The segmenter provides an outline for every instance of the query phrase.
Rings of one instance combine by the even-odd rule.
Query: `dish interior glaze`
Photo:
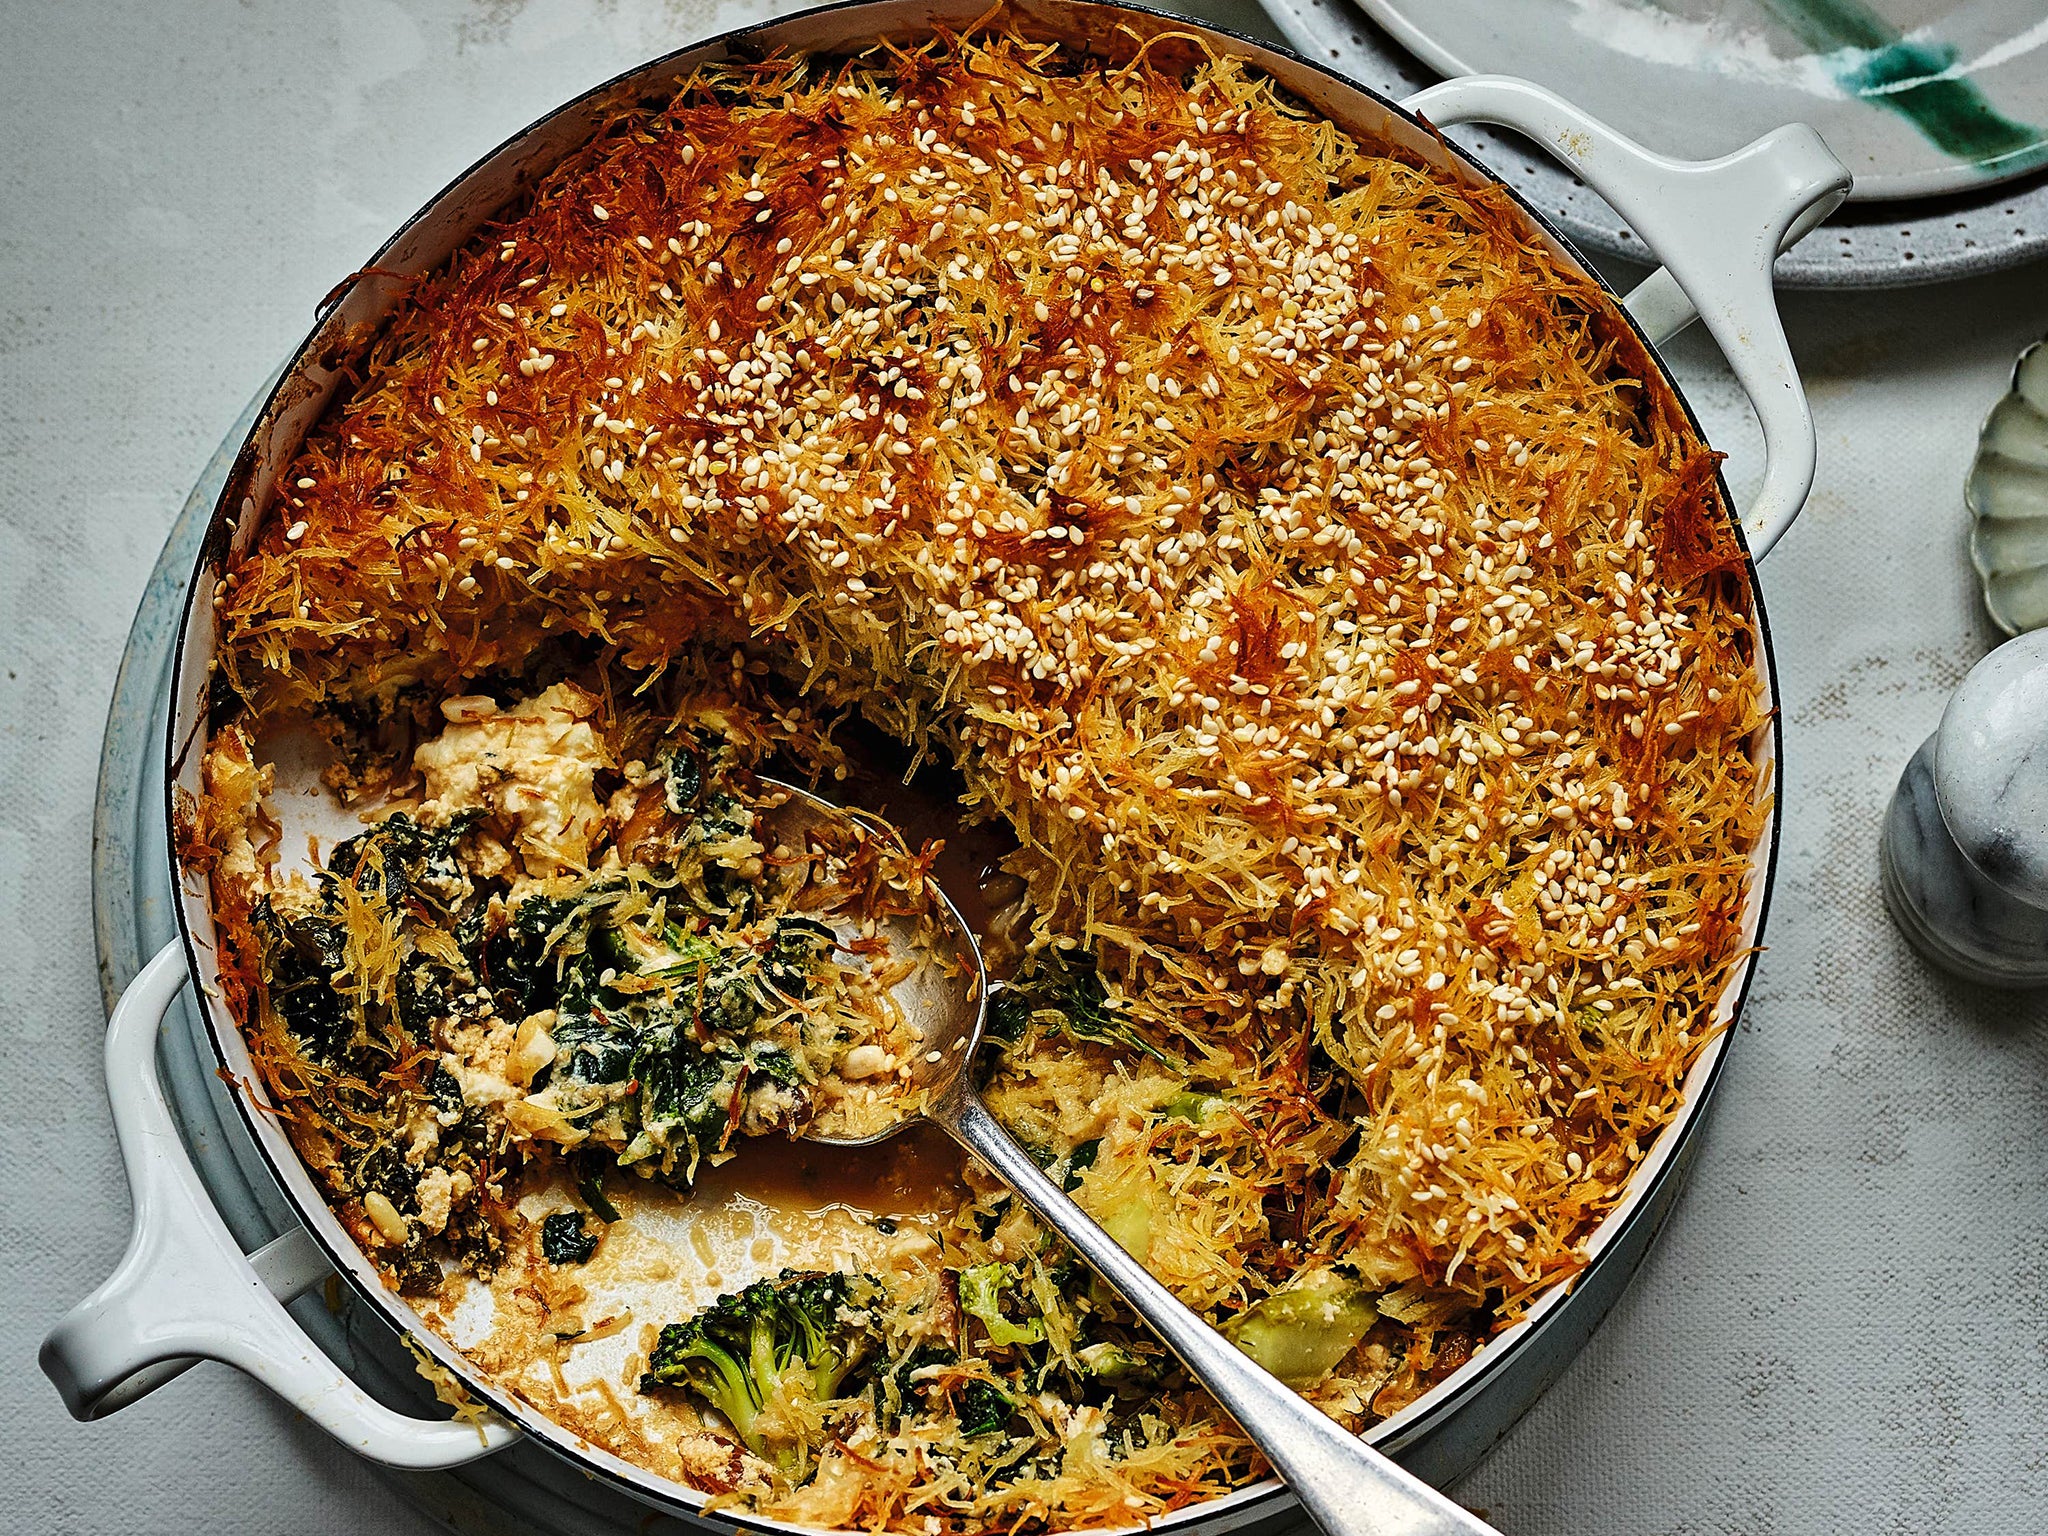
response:
[[[864,275],[860,260],[834,307],[828,274],[859,240],[830,251],[838,235],[823,197],[845,210],[853,178],[817,187],[817,226],[807,237],[831,253],[817,269],[787,260],[800,255],[796,230],[773,229],[779,264],[750,251],[745,277],[734,241],[770,190],[725,170],[718,180],[729,261],[688,243],[695,221],[633,220],[629,178],[598,192],[576,178],[635,171],[634,146],[616,128],[659,96],[646,82],[579,104],[470,178],[502,188],[539,183],[527,218],[575,218],[588,225],[592,243],[564,274],[552,271],[565,245],[547,244],[541,268],[506,260],[507,222],[489,231],[464,257],[450,233],[483,208],[495,206],[483,187],[459,189],[448,218],[413,225],[399,237],[393,257],[344,295],[330,328],[387,318],[354,400],[330,408],[333,379],[300,372],[258,432],[264,447],[245,467],[240,487],[248,494],[216,606],[229,630],[219,674],[243,705],[237,726],[231,701],[216,695],[206,760],[217,776],[236,767],[236,748],[259,786],[265,768],[273,775],[265,811],[261,795],[194,782],[195,754],[183,760],[213,885],[187,879],[188,914],[201,943],[217,943],[216,910],[228,920],[236,963],[224,972],[250,1017],[288,1024],[270,1003],[280,951],[250,942],[259,925],[222,899],[222,861],[241,877],[251,914],[279,878],[263,872],[270,824],[277,848],[303,846],[290,835],[292,817],[332,815],[313,789],[315,769],[341,784],[360,806],[432,820],[418,755],[448,700],[488,698],[494,710],[516,710],[560,686],[603,697],[606,685],[655,679],[655,690],[590,715],[592,833],[577,859],[541,870],[528,861],[535,842],[524,802],[488,803],[483,821],[458,829],[449,855],[473,887],[495,881],[484,911],[489,926],[543,892],[529,881],[623,879],[631,883],[651,866],[620,846],[637,808],[618,800],[660,777],[670,820],[688,823],[664,788],[676,768],[678,732],[741,744],[742,769],[784,752],[815,771],[833,772],[839,739],[828,730],[830,714],[852,707],[884,732],[962,772],[962,801],[1015,841],[991,901],[1005,911],[1028,1004],[996,1092],[1013,1122],[1038,1132],[1049,1158],[1075,1177],[1085,1203],[1144,1210],[1153,1230],[1131,1234],[1158,1269],[1329,1407],[1363,1426],[1412,1424],[1482,1373],[1485,1359],[1556,1303],[1559,1282],[1599,1251],[1642,1179],[1653,1176],[1671,1140],[1656,1134],[1685,1113],[1718,1059],[1718,1028],[1731,1010],[1745,968],[1739,957],[1761,911],[1761,882],[1749,878],[1755,851],[1764,844],[1770,733],[1764,727],[1769,703],[1743,556],[1710,461],[1654,362],[1611,303],[1504,195],[1457,184],[1439,168],[1446,152],[1390,114],[1371,128],[1347,123],[1366,142],[1334,143],[1256,77],[1162,44],[1137,66],[1083,62],[1078,72],[1057,53],[1035,63],[1019,50],[998,75],[1034,85],[1047,103],[1059,93],[1096,91],[1145,122],[1120,91],[1154,92],[1143,104],[1156,112],[1163,97],[1186,121],[1168,118],[1174,142],[1122,162],[1155,168],[1133,171],[1131,187],[1108,173],[1108,155],[1056,148],[1055,122],[1109,119],[1118,108],[1048,114],[1003,126],[1017,165],[977,153],[992,181],[1024,212],[1061,187],[1052,157],[1093,159],[1114,189],[1095,210],[1105,238],[1141,259],[1108,269],[1101,253],[1062,242],[1050,223],[1028,244],[959,239],[949,227],[904,261],[931,261],[936,275],[921,295],[911,273],[890,270],[890,256]],[[440,1365],[457,1369],[477,1398],[630,1480],[704,1489],[773,1517],[842,1525],[891,1518],[907,1501],[930,1497],[936,1518],[965,1526],[999,1511],[1052,1525],[1106,1525],[1199,1503],[1209,1510],[1230,1486],[1251,1484],[1256,1468],[1234,1436],[1205,1416],[1202,1406],[1115,1316],[1092,1298],[1070,1309],[1056,1256],[1007,1213],[997,1192],[976,1187],[960,1170],[876,1171],[873,1187],[889,1197],[792,1202],[719,1192],[717,1181],[761,1163],[762,1192],[812,1175],[771,1170],[786,1155],[727,1141],[710,1149],[733,1160],[699,1170],[686,1192],[671,1167],[661,1185],[614,1163],[599,1197],[621,1214],[582,1264],[550,1259],[543,1239],[548,1216],[577,1214],[586,1238],[599,1203],[589,1197],[582,1161],[598,1148],[521,1132],[509,1107],[504,1128],[486,1124],[508,1180],[490,1220],[504,1222],[491,1280],[457,1275],[408,1296]],[[1677,798],[1682,823],[1706,793],[1723,884],[1658,887],[1658,912],[1633,938],[1644,955],[1678,954],[1670,989],[1642,1010],[1628,1046],[1632,1067],[1588,1038],[1636,1001],[1594,964],[1600,988],[1572,990],[1573,1059],[1518,1061],[1512,1014],[1491,1026],[1500,1048],[1500,1092],[1535,1095],[1496,1119],[1474,1115],[1490,1101],[1494,1055],[1467,1056],[1474,1073],[1450,1079],[1451,1052],[1414,1067],[1430,1056],[1435,1024],[1412,1024],[1447,1016],[1463,1025],[1457,1007],[1439,1011],[1428,1005],[1455,984],[1475,1003],[1498,988],[1476,956],[1537,949],[1552,907],[1570,943],[1607,942],[1624,958],[1631,931],[1607,921],[1593,876],[1639,824],[1646,828],[1659,796],[1636,797],[1580,774],[1554,780],[1532,775],[1512,813],[1490,830],[1483,819],[1442,814],[1443,799],[1425,816],[1401,806],[1428,788],[1431,774],[1399,772],[1365,788],[1370,754],[1348,746],[1358,782],[1334,782],[1327,765],[1273,778],[1262,802],[1248,772],[1270,769],[1259,726],[1244,711],[1284,702],[1305,733],[1283,741],[1327,740],[1304,728],[1321,724],[1329,696],[1312,686],[1372,664],[1368,699],[1356,687],[1341,702],[1395,730],[1387,765],[1401,769],[1402,743],[1419,750],[1430,738],[1399,727],[1412,705],[1396,701],[1440,696],[1429,674],[1458,656],[1457,636],[1520,630],[1521,614],[1511,601],[1489,629],[1485,601],[1533,594],[1561,602],[1569,581],[1530,583],[1537,560],[1605,576],[1601,561],[1629,579],[1574,596],[1574,613],[1593,616],[1594,651],[1571,685],[1585,690],[1579,725],[1525,708],[1493,720],[1496,751],[1463,769],[1594,739],[1630,754],[1647,775],[1632,782],[1655,792],[1672,764],[1680,779],[1700,743],[1713,743],[1717,778],[1687,782]],[[763,490],[737,425],[708,419],[740,368],[741,305],[766,315],[775,271],[784,273],[777,322],[816,321],[808,342],[833,363],[866,367],[872,400],[833,378],[838,429],[857,422],[872,458],[846,493],[866,517],[897,510],[877,496],[885,486],[917,483],[937,494],[907,528],[909,503],[872,545],[823,520],[772,543],[747,519],[766,525]],[[737,1246],[721,1250],[718,1223],[747,1203],[743,1250],[761,1269],[786,1258],[833,1273],[875,1276],[887,1304],[841,1305],[838,1321],[867,1330],[851,1366],[863,1392],[789,1401],[786,1374],[755,1405],[767,1424],[725,1411],[713,1393],[657,1380],[641,1390],[656,1363],[663,1328],[690,1324],[698,1308],[744,1279]],[[1419,922],[1450,928],[1436,913],[1458,913],[1465,932],[1417,974],[1411,945],[1370,947],[1374,900],[1351,900],[1342,887],[1376,899],[1385,914],[1402,870],[1443,870],[1445,850],[1490,842],[1548,856],[1560,828],[1578,818],[1605,828],[1593,866],[1559,866],[1555,883],[1569,897],[1545,902],[1551,883],[1512,855],[1494,873],[1511,873],[1484,901],[1460,907],[1456,895],[1427,889],[1415,904]],[[1475,1150],[1471,1170],[1495,1172],[1501,1124],[1535,1167],[1543,1136],[1519,1128],[1535,1122],[1536,1105],[1575,1071],[1603,1084],[1590,1098],[1609,1119],[1583,1143],[1556,1147],[1559,1187],[1583,1182],[1592,1194],[1563,1215],[1540,1205],[1535,1186],[1468,1222],[1484,1202],[1465,1197],[1448,1220],[1429,1207],[1444,1185],[1401,1180],[1417,1152],[1447,1168]],[[299,1173],[294,1193],[321,1236],[352,1262],[354,1277],[367,1288],[409,1282],[395,1261],[408,1263],[446,1233],[429,1230],[441,1212],[375,1186],[348,1157],[318,1159],[326,1188]],[[1011,653],[967,620],[982,592],[1036,574],[1041,590],[1067,568],[1083,574],[1074,590],[1087,597],[1087,582],[1155,582],[1193,564],[1186,589],[1154,585],[1149,598],[1105,621],[1103,600],[1082,626],[1047,603],[1022,619],[1032,636]],[[1166,190],[1190,176],[1219,181],[1214,150],[1175,158],[1177,144],[1207,135],[1296,143],[1297,160],[1262,169],[1252,154],[1227,197],[1241,197],[1216,223],[1237,223],[1246,250],[1219,252]],[[1310,900],[1290,908],[1261,894],[1265,872],[1303,847],[1271,833],[1282,807],[1305,816],[1328,800],[1358,877],[1343,880],[1344,865],[1320,881],[1303,873]],[[914,310],[953,314],[936,303],[956,267],[961,314],[1031,316],[1003,332],[1006,356],[984,331],[975,333],[980,378],[954,369],[947,392],[929,386],[945,376],[933,331],[904,348],[900,321]],[[1512,470],[1535,466],[1617,476],[1591,518],[1554,498],[1529,517],[1503,515],[1513,501]],[[471,1096],[458,1068],[475,1066],[438,1013],[415,1029],[400,1016],[395,983],[388,1004],[374,996],[357,1012],[359,1027],[397,1029]],[[1338,1359],[1301,1361],[1286,1355],[1290,1309],[1310,1300],[1359,1319],[1357,1335]],[[749,82],[743,99],[822,102],[826,121],[845,77],[833,75],[830,89],[791,66],[730,65],[719,78]],[[393,426],[380,390],[442,344],[443,387],[416,398],[428,410],[381,441],[362,429]],[[1514,425],[1536,426],[1544,407],[1566,400],[1605,411],[1605,458]],[[1002,118],[999,96],[945,97],[945,69],[916,74],[918,108],[944,107],[949,134]],[[1126,686],[1121,706],[1137,710],[1149,733],[1112,754],[1082,700]],[[1259,1165],[1247,1129],[1285,1101],[1303,1104],[1301,1139],[1281,1150],[1279,1167]],[[520,385],[577,380],[588,395],[541,423],[511,424]],[[677,336],[658,339],[621,296],[648,302],[687,269],[699,288],[675,305]],[[1368,215],[1416,222],[1440,236],[1435,248],[1410,240],[1411,267],[1371,248]],[[230,1066],[254,1067],[276,1097],[291,1102],[274,1055],[249,1056],[245,1036],[214,1009],[216,1030]],[[1706,644],[1708,657],[1665,702],[1650,698],[1685,668],[1660,669],[1658,644]],[[885,109],[814,155],[819,170],[845,171],[860,138],[888,132]],[[967,297],[993,251],[1021,289],[1006,308]],[[1197,880],[1186,865],[1192,827],[1228,826],[1228,849]],[[1122,794],[1077,791],[1073,737],[1097,766],[1114,761]],[[1508,674],[1579,655],[1576,642],[1568,653],[1535,657],[1518,634],[1487,648]],[[938,600],[923,579],[963,539],[978,542],[960,568],[974,567]],[[953,650],[952,672],[891,651],[891,636],[925,636]],[[658,366],[629,379],[631,347],[643,360],[670,361],[668,385],[697,392],[693,406],[660,405]],[[1438,752],[1412,751],[1439,764],[1444,741],[1480,744],[1478,717],[1460,720],[1456,702],[1444,709]],[[265,734],[274,726],[309,727],[325,749],[271,756]],[[1382,998],[1410,997],[1404,1039],[1423,1047],[1388,1049]],[[1338,568],[1361,547],[1374,514],[1393,513],[1391,538],[1368,561]],[[1298,227],[1282,263],[1260,271],[1259,230]],[[523,581],[529,593],[581,563],[571,599],[534,601],[510,588]],[[1453,666],[1447,694],[1493,703],[1475,665]],[[1538,295],[1526,313],[1508,304],[1510,262],[1526,263]],[[732,88],[700,88],[682,110],[730,117]],[[388,909],[371,918],[417,953],[416,914]],[[447,958],[454,979],[472,992],[493,993],[487,965]],[[518,1348],[493,1352],[515,1293],[528,1325]],[[212,674],[213,636],[193,630],[186,678]],[[681,247],[641,285],[624,264],[672,241]],[[1504,793],[1481,769],[1456,784],[1469,808]],[[1182,237],[1126,234],[1167,203]],[[979,230],[964,188],[948,194],[943,179],[922,187]],[[1212,334],[1175,360],[1169,346],[1148,358],[1139,342],[1159,345],[1199,330],[1206,318]],[[599,125],[614,125],[559,174],[542,170]],[[1084,339],[1091,325],[1135,355],[1129,372],[1117,373],[1107,347]],[[546,1092],[567,1063],[559,1054],[514,1087]],[[547,1008],[509,1018],[510,999],[484,999],[513,1037]],[[1419,620],[1441,587],[1429,630],[1405,631],[1396,620],[1404,599]],[[1006,1421],[983,1431],[968,1410],[991,1412],[982,1385],[1007,1407]],[[399,302],[400,280],[387,274],[447,267]],[[1374,1099],[1366,1082],[1412,1076],[1413,1092]],[[1316,169],[1317,187],[1289,197],[1282,170]],[[1101,216],[1141,205],[1149,178],[1159,193],[1154,209],[1112,224]],[[1086,409],[1119,411],[1120,433],[1091,432]],[[531,320],[564,323],[560,333],[525,330],[518,295],[533,294]],[[1243,377],[1258,384],[1235,395],[1223,377],[1234,345]],[[613,1268],[629,1270],[630,1301],[605,1293]],[[352,954],[334,976],[362,983],[372,969]],[[1295,67],[1298,95],[1328,94],[1329,85]],[[473,490],[492,504],[497,521],[487,528],[465,499]],[[1453,517],[1465,547],[1427,548]],[[1299,527],[1302,542],[1325,553],[1298,562],[1285,557]],[[330,880],[306,888],[321,903],[336,886],[331,849],[324,859]],[[256,514],[283,476],[284,500],[267,522]],[[485,318],[513,309],[513,329],[484,335]],[[977,532],[972,487],[994,484]],[[997,1491],[988,1489],[1000,1456],[1018,1471]],[[492,275],[499,267],[525,273],[500,297]],[[333,603],[356,602],[364,623],[350,630]],[[508,759],[506,776],[534,790],[542,781]],[[1101,848],[1127,819],[1138,822],[1125,847]],[[1339,1173],[1319,1185],[1310,1170],[1344,1154]],[[1468,486],[1494,472],[1502,489],[1481,499]],[[542,842],[584,813],[554,818],[542,829]],[[951,1350],[951,1358],[912,1363],[919,1348]],[[1088,1355],[1119,1364],[1120,1377],[1094,1372]],[[500,408],[499,430],[464,413]],[[805,507],[784,485],[777,515]],[[666,419],[670,443],[657,452],[649,433]],[[1353,265],[1335,281],[1316,282],[1348,254]],[[353,870],[340,871],[340,883],[357,887],[343,903],[365,894]],[[700,1272],[679,1277],[674,1258],[687,1252]],[[891,1404],[883,1375],[913,1390]],[[612,244],[628,251],[621,264],[591,252]],[[1346,352],[1378,366],[1343,374]],[[1542,1024],[1541,983],[1524,1028]],[[956,1311],[951,1324],[931,1322],[951,1295]],[[857,78],[869,97],[887,102],[889,89]],[[293,604],[278,606],[282,580],[296,580]],[[1501,729],[1535,738],[1516,754]],[[432,1096],[432,1076],[397,1090]],[[1501,585],[1464,572],[1491,563]],[[1414,651],[1415,675],[1404,673],[1395,651]],[[1208,623],[1171,628],[1171,621],[1207,612]],[[1376,628],[1360,639],[1363,616],[1377,604]],[[1611,718],[1590,727],[1594,703],[1611,707]],[[772,375],[774,345],[752,352]],[[1207,290],[1185,280],[1207,261]],[[1175,756],[1168,725],[1193,748]],[[257,1116],[259,1136],[280,1137],[277,1126]],[[1459,1179],[1458,1188],[1483,1195],[1484,1180]],[[1360,445],[1349,459],[1334,427]],[[1014,432],[1026,446],[1006,454],[1002,442]],[[833,556],[863,547],[864,558],[833,563]],[[1337,652],[1350,660],[1292,667]],[[800,290],[824,288],[810,312]],[[557,646],[547,612],[571,639]],[[707,429],[695,442],[677,439],[686,427]],[[917,185],[914,179],[867,183],[871,188]],[[1124,546],[1150,525],[1142,552]],[[1577,633],[1552,625],[1548,645]],[[1003,548],[1003,570],[979,570]],[[930,371],[910,383],[913,356]],[[446,451],[428,468],[422,446]],[[1362,829],[1396,833],[1374,844]],[[1444,571],[1457,555],[1469,557],[1461,570]],[[519,460],[508,444],[543,456]],[[1204,889],[1224,872],[1221,895]],[[632,1197],[622,1205],[612,1193],[616,1184]],[[1036,1399],[1022,1392],[1028,1379],[1039,1385]]]

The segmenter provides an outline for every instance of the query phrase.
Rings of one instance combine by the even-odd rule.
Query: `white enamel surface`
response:
[[[165,949],[138,975],[109,1021],[106,1045],[107,1086],[136,1211],[130,1246],[115,1274],[60,1322],[43,1346],[42,1362],[77,1417],[92,1417],[132,1400],[136,1372],[192,1357],[222,1361],[251,1375],[339,1440],[368,1458],[402,1468],[458,1466],[510,1443],[519,1433],[499,1420],[482,1426],[412,1419],[373,1400],[305,1337],[251,1261],[235,1245],[198,1179],[169,1114],[156,1073],[156,1037],[162,1017],[187,982],[186,958],[176,944]]]
[[[1856,176],[1858,199],[1891,199],[1964,191],[2038,170],[2048,157],[2048,20],[2036,0],[1860,0],[1855,9],[1873,14],[1908,41],[1947,47],[1954,56],[1943,77],[1972,82],[2002,115],[2034,130],[2031,150],[1985,165],[1949,154],[1917,130],[1899,113],[1853,93],[1848,79],[1871,55],[1855,46],[1816,53],[1759,0],[1359,0],[1364,9],[1412,51],[1448,76],[1508,70],[1548,85],[1659,150],[1692,158],[1721,154],[1789,120],[1813,123]],[[1823,9],[1791,0],[1786,12]]]
[[[1778,251],[1839,205],[1848,176],[1810,127],[1781,127],[1719,160],[1687,163],[1652,152],[1545,89],[1508,76],[1482,76],[1447,82],[1412,97],[1406,105],[1440,126],[1481,121],[1514,128],[1566,163],[1620,212],[1665,267],[1629,296],[1628,306],[1655,342],[1670,339],[1697,315],[1714,336],[1759,415],[1767,453],[1762,484],[1742,520],[1754,554],[1761,558],[1787,530],[1803,506],[1815,474],[1816,448],[1811,412],[1777,312],[1771,273]]]
[[[431,268],[502,201],[524,172],[552,161],[596,119],[600,103],[575,103],[487,160],[400,235],[375,263],[384,273],[403,274]],[[446,1366],[463,1372],[465,1361],[383,1285],[335,1219],[271,1115],[251,1105],[244,1120],[315,1238],[334,1256],[364,1302],[383,1309]],[[241,484],[231,481],[225,508],[238,544],[246,543],[262,514],[278,467],[325,403],[336,378],[317,365],[288,382],[255,434],[256,456]],[[1446,168],[1463,165],[1441,141],[1346,84],[1263,47],[1227,43],[1341,126],[1387,137]],[[1759,240],[1774,248],[1797,211],[1786,195],[1785,168],[1772,149],[1751,162],[1774,175],[1749,184],[1760,201],[1742,209],[1725,200],[1715,211],[1739,225],[1740,237],[1702,240],[1690,227],[1670,227],[1666,255],[1679,270],[1701,279]],[[884,32],[907,32],[934,19],[962,26],[983,13],[980,3],[883,0],[876,4],[800,17],[756,35],[760,46],[831,47]],[[702,1498],[601,1451],[472,1377],[474,1390],[524,1429],[659,1503],[693,1508]],[[178,743],[177,779],[188,791],[197,788],[197,743],[203,728],[202,680],[213,644],[204,599],[187,634],[174,731]],[[203,888],[188,880],[182,909],[198,960],[212,1034],[231,1075],[246,1085],[255,1079],[240,1032],[206,986],[212,967],[212,929]],[[1376,1443],[1395,1446],[1483,1379],[1519,1336],[1511,1334],[1370,1437]],[[396,275],[357,281],[327,318],[323,338],[376,321],[401,291]],[[1169,1528],[1200,1521],[1212,1531],[1255,1513],[1272,1492],[1264,1485],[1176,1515]],[[1697,1109],[1723,1052],[1724,1036],[1706,1046],[1688,1084],[1688,1103],[1650,1156],[1657,1164]],[[1100,23],[1100,10],[1047,0],[1031,9],[1048,21],[1080,32]],[[1540,129],[1549,121],[1531,100],[1508,94],[1484,102],[1485,112]],[[1641,1173],[1624,1202],[1588,1243],[1595,1253],[1633,1214],[1650,1181]],[[624,89],[682,74],[718,49],[710,47],[644,70]],[[1770,847],[1759,848],[1748,919],[1753,936],[1761,912]],[[1746,960],[1731,977],[1717,1008],[1717,1018],[1731,1018],[1751,967]],[[1793,509],[1782,470],[1777,480],[1775,529]],[[1747,300],[1740,314],[1775,327],[1772,311]],[[1562,1287],[1537,1303],[1542,1312],[1562,1303]],[[1641,187],[1644,212],[1654,213],[1654,188]],[[1736,312],[1704,301],[1708,315]],[[1773,387],[1796,390],[1796,380],[1779,379]]]

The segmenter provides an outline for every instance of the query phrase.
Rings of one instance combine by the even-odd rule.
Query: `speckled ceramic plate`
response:
[[[1811,122],[1857,178],[1852,198],[1877,200],[1950,194],[2021,176],[2048,163],[2048,11],[2039,0],[1511,0],[1358,0],[1402,44],[1443,73],[1509,72],[1544,83],[1654,148],[1691,158],[1726,152],[1789,120]]]
[[[1819,230],[1781,256],[1775,273],[1781,288],[1881,288],[1955,280],[2048,258],[2048,166],[2017,181],[1984,185],[1940,198],[1846,204]],[[1273,22],[1304,57],[1345,72],[1374,89],[1399,99],[1435,81],[1439,73],[1393,40],[1350,0],[1262,0]],[[1507,135],[1462,127],[1448,136],[1476,152],[1582,249],[1644,262],[1648,255],[1625,223],[1576,177]]]

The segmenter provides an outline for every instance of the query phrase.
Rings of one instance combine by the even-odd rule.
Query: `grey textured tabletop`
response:
[[[1589,1350],[1460,1492],[1513,1536],[2033,1534],[2048,1513],[2048,1003],[1968,989],[1928,974],[1888,924],[1877,894],[1875,837],[1893,778],[1991,638],[1965,560],[1959,489],[1977,426],[2022,344],[2048,330],[2048,271],[2037,268],[1941,290],[1786,299],[1787,320],[1821,423],[1821,475],[1810,507],[1763,573],[1783,673],[1787,819],[1770,943],[1692,1184],[1659,1247]],[[126,1238],[128,1205],[100,1083],[88,859],[91,800],[103,717],[130,615],[174,511],[248,395],[302,334],[316,300],[473,155],[562,98],[638,59],[768,11],[740,0],[511,0],[161,5],[76,2],[0,14],[0,381],[0,779],[11,788],[0,811],[0,1188],[0,1406],[13,1445],[0,1472],[0,1531],[47,1532],[413,1533],[427,1526],[361,1464],[234,1373],[208,1365],[106,1423],[72,1424],[32,1362],[43,1329],[110,1269]],[[1756,435],[1727,372],[1702,342],[1684,342],[1674,361],[1741,493],[1756,465]],[[1257,16],[1218,0],[1204,14],[1273,36]]]

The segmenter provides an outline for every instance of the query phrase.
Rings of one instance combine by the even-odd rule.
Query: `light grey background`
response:
[[[175,509],[229,422],[307,327],[315,302],[409,212],[484,148],[566,96],[638,59],[765,13],[765,6],[689,0],[477,0],[471,4],[26,4],[0,3],[0,884],[0,1531],[32,1533],[415,1533],[428,1527],[364,1467],[225,1368],[205,1366],[109,1422],[72,1424],[32,1362],[42,1330],[109,1270],[126,1239],[127,1201],[101,1092],[88,871],[90,805],[104,711],[130,614]],[[1771,941],[1693,1183],[1659,1248],[1593,1347],[1462,1491],[1512,1536],[2030,1535],[2048,1527],[2048,1015],[2041,1000],[1970,991],[1926,974],[1886,923],[1875,889],[1875,830],[1895,773],[1989,639],[1963,555],[1959,487],[1977,425],[2021,344],[2048,329],[2048,268],[1938,291],[1787,299],[1787,319],[1820,417],[1822,470],[1812,505],[1763,575],[1783,671],[1789,809]],[[1740,488],[1754,482],[1755,433],[1724,369],[1697,343],[1678,348],[1679,371]],[[1230,0],[1207,12],[1272,34]]]

